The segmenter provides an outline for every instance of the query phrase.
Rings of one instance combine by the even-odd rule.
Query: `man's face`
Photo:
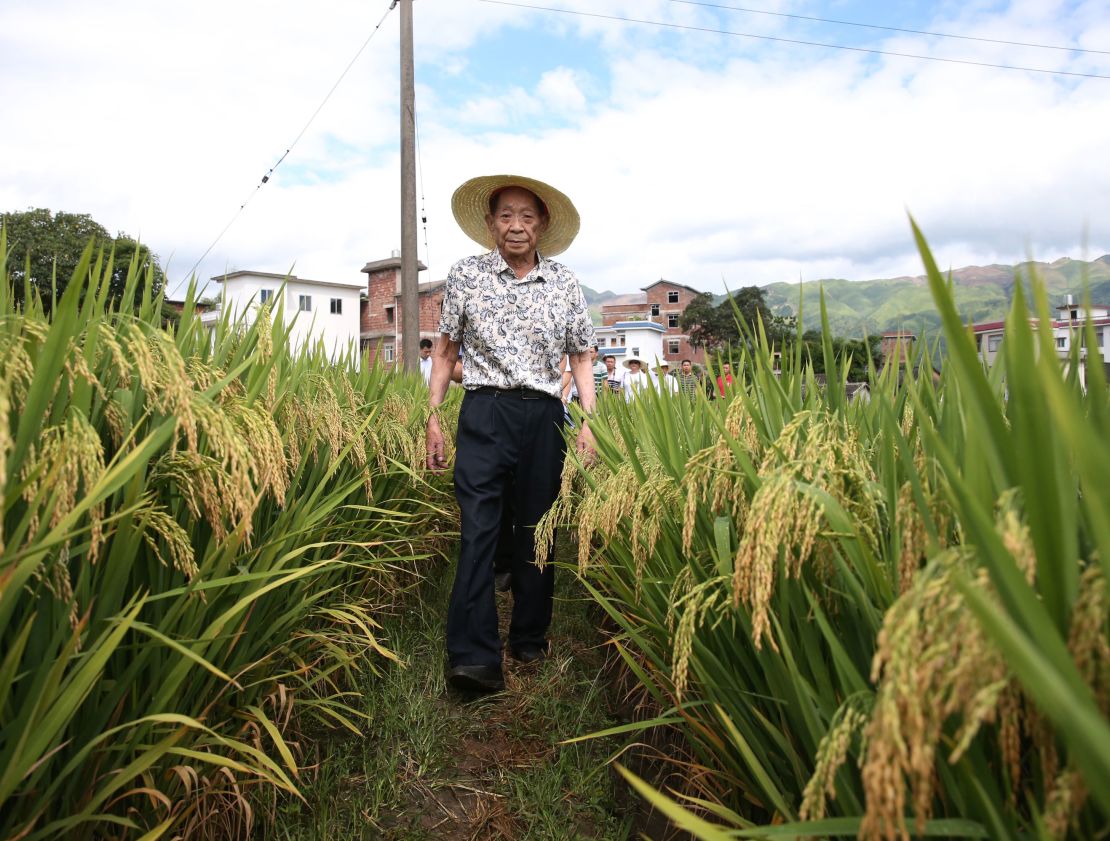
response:
[[[611,357],[607,357],[604,361],[608,372],[614,372],[616,363],[615,358]]]
[[[730,363],[725,362],[727,363],[723,363],[723,375],[727,376],[731,375],[731,367]]]
[[[688,361],[682,362],[682,372],[685,374],[690,374],[692,370],[692,364]]]
[[[594,347],[590,349],[590,359],[591,363],[596,364],[598,356],[598,348]]]
[[[535,251],[538,240],[547,227],[548,221],[546,216],[541,215],[537,200],[533,194],[521,188],[511,187],[505,189],[498,195],[494,213],[487,215],[486,222],[498,250],[507,260],[531,258]]]
[[[421,359],[425,359],[429,358],[432,352],[432,347],[421,347],[419,351]]]

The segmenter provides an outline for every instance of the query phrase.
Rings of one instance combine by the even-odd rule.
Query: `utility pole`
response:
[[[415,113],[412,0],[400,0],[400,86],[401,172],[401,295],[402,355],[405,371],[418,372],[420,330],[417,256],[415,153]]]

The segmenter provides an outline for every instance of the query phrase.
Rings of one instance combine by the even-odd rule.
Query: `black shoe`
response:
[[[512,577],[511,572],[495,572],[495,588],[497,592],[506,592],[510,590]]]
[[[526,664],[538,662],[547,658],[551,652],[551,646],[550,641],[546,641],[541,645],[529,645],[517,647],[510,647],[509,654],[516,660]]]
[[[503,690],[505,685],[502,672],[499,666],[481,665],[461,665],[448,669],[446,677],[449,684],[456,689],[466,692],[494,692]]]

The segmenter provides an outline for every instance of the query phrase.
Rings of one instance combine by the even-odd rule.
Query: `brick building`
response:
[[[390,364],[400,359],[402,342],[400,306],[401,288],[400,283],[401,260],[398,251],[388,258],[369,262],[360,270],[368,275],[367,292],[360,309],[360,348],[369,352],[371,362],[380,354],[383,362]],[[420,337],[434,340],[439,336],[438,327],[445,280],[419,283]],[[418,262],[418,272],[427,269],[423,263]]]
[[[705,353],[703,348],[694,349],[690,344],[689,336],[679,326],[682,314],[691,301],[701,293],[692,287],[661,279],[642,289],[643,293],[630,302],[602,305],[602,325],[598,330],[599,344],[612,351],[619,348],[623,354],[625,345],[623,333],[616,325],[620,322],[654,322],[665,329],[662,337],[664,358],[675,368],[681,359],[688,358],[699,364],[705,364]]]

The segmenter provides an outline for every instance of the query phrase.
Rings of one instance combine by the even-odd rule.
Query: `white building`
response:
[[[247,324],[253,324],[259,305],[268,304],[275,314],[279,309],[278,293],[284,293],[284,320],[290,326],[290,340],[295,350],[321,341],[331,360],[337,361],[352,348],[357,355],[359,348],[360,318],[360,298],[366,287],[363,281],[323,281],[300,278],[295,276],[254,271],[237,271],[211,278],[221,285],[220,306],[202,315],[202,323],[212,325],[222,317],[223,312],[230,311],[232,321],[242,316]]]
[[[1110,374],[1110,307],[1103,305],[1093,305],[1088,309],[1075,303],[1073,296],[1068,295],[1065,303],[1057,308],[1058,314],[1051,324],[1057,355],[1064,361],[1070,356],[1073,346],[1079,345],[1079,359],[1086,360],[1091,349],[1086,346],[1086,325],[1089,317],[1093,328],[1095,344],[1093,351],[1099,355],[1108,374]],[[973,326],[979,356],[991,366],[1001,350],[1006,322],[979,323]],[[1029,319],[1033,330],[1039,329],[1039,319]],[[1080,368],[1080,377],[1085,387],[1085,368]]]
[[[663,344],[666,329],[663,325],[650,321],[619,321],[610,326],[594,327],[599,349],[599,357],[614,355],[619,363],[625,358],[631,356],[639,357],[646,362],[649,368],[653,367],[656,361],[666,359]]]

